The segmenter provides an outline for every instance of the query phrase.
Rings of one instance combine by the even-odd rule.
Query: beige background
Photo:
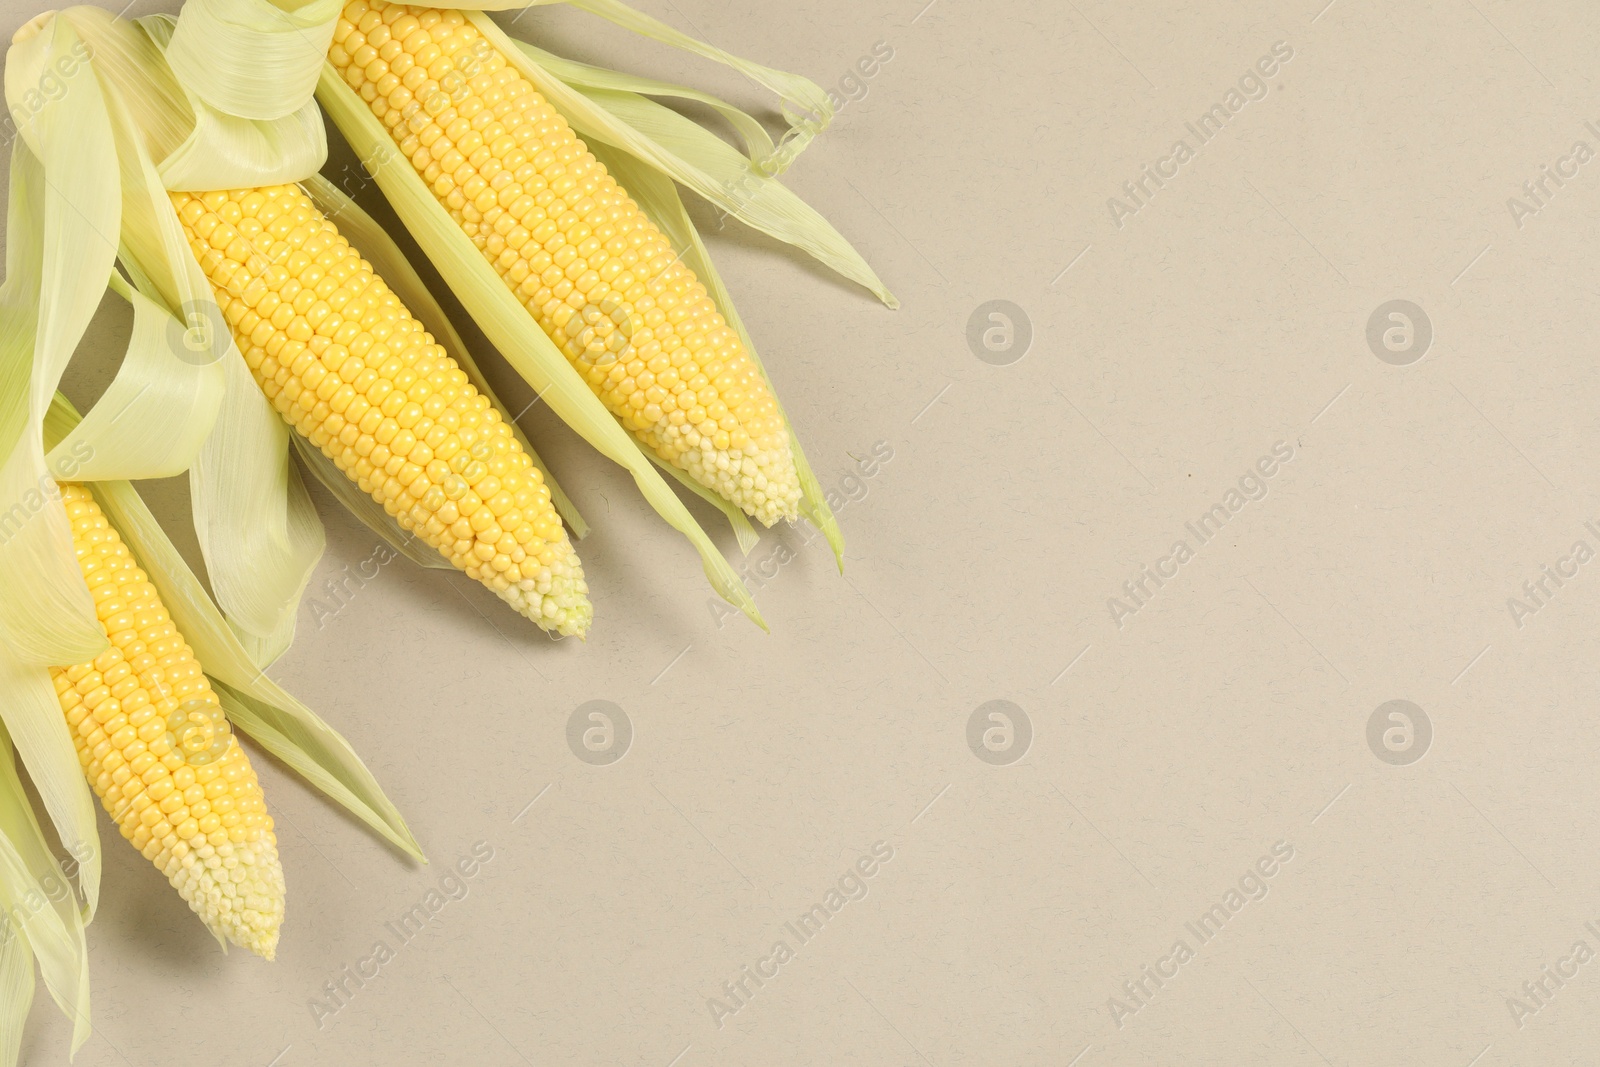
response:
[[[883,441],[894,454],[840,514],[849,543],[845,578],[802,529],[767,533],[751,561],[796,554],[757,594],[773,635],[715,613],[693,556],[614,469],[537,406],[522,420],[596,529],[580,546],[598,613],[589,643],[552,643],[468,580],[393,562],[320,629],[308,605],[296,647],[271,672],[347,732],[407,814],[435,864],[413,868],[275,765],[264,768],[292,894],[278,963],[222,954],[148,864],[115,846],[92,939],[96,1032],[78,1064],[885,1064],[1398,1064],[1455,1067],[1594,1062],[1600,962],[1587,962],[1539,1011],[1515,1018],[1507,1001],[1600,929],[1596,779],[1600,563],[1587,564],[1519,627],[1506,603],[1600,521],[1592,331],[1599,318],[1600,161],[1590,162],[1519,226],[1506,201],[1581,140],[1599,151],[1598,11],[1575,0],[1356,0],[1182,4],[640,0],[666,21],[833,87],[881,40],[895,53],[792,172],[792,184],[859,246],[905,303],[895,314],[772,243],[730,224],[713,247],[827,486]],[[765,98],[736,79],[567,11],[538,10],[516,29],[579,55],[719,89],[755,106]],[[1243,75],[1280,40],[1294,56],[1144,207],[1116,227],[1107,205]],[[1120,629],[1106,605],[1281,440],[1294,457]],[[573,710],[597,698],[622,706],[636,731],[630,752],[609,767],[580,763],[564,739]],[[980,362],[965,339],[969,315],[991,298],[1015,302],[1032,322],[1032,348],[1010,366]],[[1420,304],[1434,331],[1424,359],[1393,366],[1368,348],[1368,316],[1394,298]],[[1024,758],[996,767],[968,750],[968,716],[994,698],[1016,703],[1034,731]],[[1390,699],[1414,701],[1433,727],[1423,759],[1393,766],[1368,748],[1368,717]],[[409,945],[385,930],[481,840],[495,856]],[[784,930],[880,840],[894,855],[808,944]],[[1277,842],[1294,857],[1205,945],[1185,925],[1218,903]],[[783,937],[796,954],[719,1028],[706,1002]],[[330,539],[318,584],[369,557],[376,539],[318,493]],[[395,956],[320,1028],[310,1002],[382,939]],[[1194,955],[1132,1015],[1107,1004],[1182,939]],[[23,1042],[27,1064],[64,1062],[66,1026],[41,1005]],[[110,352],[127,323],[108,303],[91,343]],[[181,485],[151,494],[181,522]],[[6,33],[39,8],[7,0]],[[531,394],[498,366],[513,410]]]

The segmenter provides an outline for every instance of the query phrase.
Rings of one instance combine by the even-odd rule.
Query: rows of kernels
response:
[[[54,685],[89,783],[123,835],[164,873],[204,921],[244,947],[271,957],[283,912],[282,871],[277,865],[273,827],[254,770],[222,715],[219,702],[188,645],[175,628],[158,595],[86,489],[76,485],[61,486],[79,563],[110,646],[92,662],[52,670]]]
[[[545,99],[460,12],[351,0],[338,23],[329,59],[372,109],[443,205],[614,414],[653,451],[767,524],[795,515],[800,494],[784,420],[761,374],[692,271]]]
[[[494,407],[297,186],[172,195],[180,218],[248,366],[277,411],[388,512],[466,573],[487,585],[540,625],[565,634],[583,634],[592,616],[582,572],[542,475]]]

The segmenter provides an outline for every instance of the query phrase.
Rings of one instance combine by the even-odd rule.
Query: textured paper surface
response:
[[[712,241],[825,485],[841,494],[847,573],[802,529],[767,533],[748,561],[770,637],[715,605],[688,550],[612,468],[536,406],[521,421],[595,529],[580,547],[597,610],[589,643],[551,643],[466,578],[373,559],[377,540],[319,495],[330,543],[292,651],[271,673],[349,734],[406,813],[434,863],[415,869],[271,764],[262,769],[292,893],[277,964],[221,953],[151,867],[110,835],[101,914],[92,931],[96,1031],[78,1064],[814,1064],[1552,1064],[1592,1062],[1600,979],[1600,879],[1594,874],[1600,547],[1592,337],[1600,312],[1593,251],[1600,228],[1600,97],[1592,72],[1600,14],[1577,2],[1106,3],[643,0],[645,10],[740,54],[808,74],[849,101],[789,180],[864,251],[905,305],[896,313],[734,224]],[[738,80],[569,12],[539,9],[514,27],[552,48],[763,102]],[[67,1026],[41,1005],[23,1040],[27,1064],[64,1062]],[[126,315],[108,303],[90,343],[116,352]],[[380,209],[349,156],[336,153],[327,173]],[[181,521],[181,491],[154,487],[163,516]],[[495,364],[513,411],[533,396]],[[7,0],[7,33],[38,8]],[[828,915],[819,930],[794,925],[816,904]]]

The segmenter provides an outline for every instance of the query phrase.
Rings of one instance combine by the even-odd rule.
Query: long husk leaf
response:
[[[776,163],[772,158],[776,148],[764,125],[752,115],[717,96],[685,86],[581,62],[536,48],[528,42],[517,39],[517,43],[532,55],[554,75],[575,88],[629,92],[650,97],[661,97],[690,101],[708,106],[720,114],[744,141],[746,158],[764,169]],[[796,153],[791,143],[784,155],[784,162],[791,162]]]
[[[51,454],[51,469],[77,479],[166,477],[180,473],[191,464],[220,411],[224,378],[218,359],[225,353],[217,340],[191,323],[205,305],[214,306],[203,276],[194,268],[179,223],[135,115],[110,74],[99,77],[102,63],[113,69],[150,44],[137,29],[96,8],[77,8],[60,15],[93,51],[95,75],[82,74],[83,79],[99,81],[112,129],[121,196],[118,258],[127,266],[135,284],[131,288],[112,272],[109,284],[134,306],[134,323],[127,351],[114,381],[77,430]],[[92,278],[77,283],[92,290]]]
[[[731,502],[696,482],[684,471],[666,462],[653,453],[647,453],[650,459],[665,473],[671,476],[685,488],[721,512],[729,522],[742,556],[747,556],[759,541],[759,535],[743,511]]]
[[[63,846],[81,859],[77,878],[90,918],[97,907],[101,869],[101,859],[94,803],[48,670],[23,661],[0,642],[0,716],[44,804]]]
[[[17,774],[10,735],[0,724],[0,912],[0,1064],[15,1063],[22,1018],[26,1015],[33,991],[32,964],[36,958],[51,997],[72,1022],[72,1050],[75,1054],[90,1034],[89,974],[84,915],[80,912],[63,871],[51,852]]]
[[[7,919],[0,917],[0,1067],[17,1067],[24,1024],[32,1004],[35,988],[33,955],[25,936]]]
[[[510,38],[484,13],[469,13],[468,18],[590,143],[602,142],[624,150],[700,195],[725,213],[770,236],[801,249],[841,275],[869,289],[891,308],[899,304],[868,264],[823,216],[726,142],[693,121],[637,93],[601,88],[578,89],[559,78],[542,60],[549,53]]]
[[[16,657],[35,665],[81,662],[96,656],[107,644],[74,554],[65,510],[51,488],[39,429],[50,397],[99,302],[115,259],[120,213],[120,192],[110,120],[96,80],[81,69],[84,46],[64,20],[51,18],[8,51],[5,75],[7,103],[19,120],[21,139],[13,144],[5,283],[0,289],[0,456],[0,602],[0,635]],[[38,86],[61,68],[77,71],[53,97],[44,96]]]
[[[346,740],[325,721],[261,672],[130,484],[108,480],[92,487],[100,502],[150,574],[170,614],[213,680],[241,701],[250,714],[237,724],[261,745],[400,849],[421,860],[422,852],[401,815]],[[252,730],[253,724],[263,724],[266,729]]]
[[[788,138],[808,139],[830,123],[834,112],[833,105],[826,92],[809,79],[747,60],[683,33],[663,22],[627,6],[618,0],[535,0],[540,3],[563,2],[604,18],[637,34],[730,67],[778,95],[782,101],[782,111],[791,128]],[[791,160],[799,148],[790,148],[786,154]]]

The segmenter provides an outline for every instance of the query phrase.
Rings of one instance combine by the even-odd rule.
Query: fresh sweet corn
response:
[[[584,635],[593,616],[583,572],[542,476],[498,412],[297,185],[171,195],[192,247],[254,377],[279,413],[400,523],[535,623],[564,635]]]
[[[363,97],[443,205],[614,415],[650,450],[767,525],[796,516],[800,491],[785,423],[761,373],[689,267],[548,102],[459,11],[411,7],[374,0],[350,0],[337,25],[328,58],[350,86]]]
[[[125,838],[150,859],[210,928],[265,959],[273,959],[284,912],[285,888],[273,827],[255,772],[226,721],[219,702],[188,645],[174,627],[156,591],[86,489],[68,483],[61,486],[76,552],[110,645],[95,661],[50,671],[88,781]]]

